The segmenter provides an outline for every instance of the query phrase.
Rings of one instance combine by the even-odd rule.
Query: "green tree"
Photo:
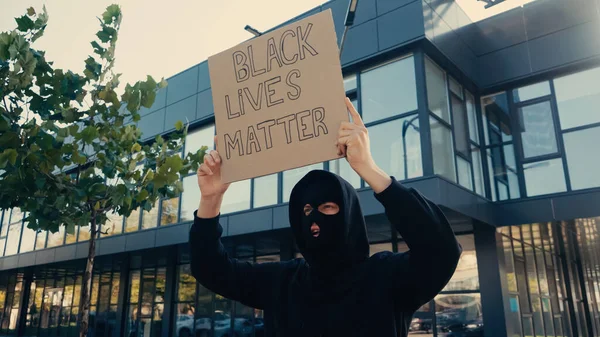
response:
[[[0,33],[0,209],[20,208],[28,214],[26,221],[28,227],[34,230],[56,232],[63,225],[68,233],[74,233],[76,226],[90,228],[89,251],[80,301],[80,337],[87,334],[90,301],[91,277],[95,255],[95,241],[101,228],[107,221],[107,213],[128,216],[137,208],[148,212],[160,198],[173,198],[183,191],[180,176],[198,169],[207,147],[181,157],[180,153],[188,129],[180,120],[176,124],[176,132],[165,137],[158,136],[152,143],[142,143],[138,124],[140,107],[151,108],[158,90],[167,85],[164,80],[157,83],[151,76],[132,85],[127,84],[119,95],[119,74],[114,74],[115,50],[122,14],[119,5],[110,5],[99,19],[100,27],[92,44],[94,55],[87,57],[82,74],[67,70],[55,69],[52,63],[46,60],[44,51],[33,49],[32,44],[43,35],[48,19],[46,8],[40,13],[29,7],[26,14],[16,19],[17,29]]]

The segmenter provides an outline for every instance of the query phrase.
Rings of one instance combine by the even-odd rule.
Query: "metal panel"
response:
[[[429,3],[434,12],[438,14],[441,19],[452,29],[459,29],[459,18],[458,9],[459,5],[453,0],[430,0]]]
[[[486,75],[481,77],[482,85],[485,86],[489,86],[497,83],[504,82],[508,80],[528,75],[531,70],[531,66],[529,56],[528,43],[523,43],[488,54],[479,58],[480,68],[479,72]]]
[[[74,259],[76,254],[76,246],[71,244],[66,246],[58,247],[55,250],[55,262],[60,261],[65,261]]]
[[[377,14],[380,15],[384,14],[395,9],[406,5],[412,2],[415,2],[415,0],[376,0],[377,10]],[[416,1],[419,2],[421,1]]]
[[[82,258],[86,258],[88,254],[89,248],[89,242],[82,242],[84,243],[79,243],[75,245],[76,247],[76,257],[74,257],[78,259]]]
[[[154,112],[143,117],[141,119],[138,123],[138,127],[142,132],[142,139],[147,139],[152,138],[164,131],[165,108],[163,108],[158,111]]]
[[[197,93],[198,85],[198,66],[195,66],[173,77],[168,80],[167,105],[169,105],[194,94]]]
[[[125,251],[126,241],[126,236],[122,235],[117,235],[115,236],[108,237],[97,241],[97,243],[100,243],[100,247],[97,247],[97,255],[106,255],[123,252]]]
[[[197,97],[198,96],[194,95],[169,106],[166,108],[165,125],[165,131],[174,130],[176,121],[180,121],[184,123],[184,125],[196,119],[196,111]]]
[[[289,210],[288,205],[283,205],[285,206],[280,206],[273,208],[273,228],[276,229],[284,228],[288,228],[290,227],[289,220]]]
[[[434,23],[436,18],[439,18],[427,2],[423,1],[422,4],[423,15],[424,21],[424,28],[425,36],[431,41],[435,40],[434,39]]]
[[[413,40],[425,34],[423,17],[422,4],[417,1],[411,4],[381,16],[377,21],[379,42],[379,50],[383,50],[398,45],[404,44],[405,42]]]
[[[490,52],[501,49],[521,43],[527,40],[525,28],[523,9],[520,7],[504,12],[500,14],[478,22],[477,24],[481,30],[483,37],[490,43],[489,46],[490,49],[483,52]]]
[[[36,265],[38,265],[50,263],[54,262],[55,250],[56,249],[44,249],[46,250],[37,251],[36,254],[36,262],[35,260]],[[87,252],[86,255],[87,257]],[[6,267],[6,262],[5,265]]]
[[[210,80],[209,70],[208,65],[208,61],[205,61],[199,64],[198,65],[198,76],[199,74],[198,82],[198,86],[197,91],[200,92],[208,89],[211,87]]]
[[[214,110],[212,94],[212,90],[209,89],[202,92],[198,93],[197,98],[197,108],[196,119],[201,119],[209,116],[214,114]]]
[[[271,209],[262,209],[262,210],[246,212],[229,216],[229,228],[228,233],[230,236],[255,232],[270,230],[273,228],[273,213]]]
[[[348,6],[348,1],[344,0],[338,1],[332,1],[327,3],[323,5],[321,10],[324,11],[331,9],[335,27],[336,35],[337,35],[338,43],[340,42],[344,28],[345,17]],[[349,45],[348,40],[348,36],[345,45],[344,49]]]
[[[583,218],[596,217],[600,216],[600,191],[592,191],[594,192],[583,193],[579,193],[557,197],[553,198],[554,212],[556,220],[570,220],[578,218]]]
[[[27,253],[21,254],[20,253],[18,263],[18,267],[25,267],[35,265],[36,252],[31,252]]]
[[[529,223],[549,221],[553,221],[553,211],[550,198],[546,198],[542,199],[521,200],[499,204],[497,204],[499,215],[496,220],[496,226],[501,226],[522,224]]]
[[[14,256],[5,257],[3,260],[3,269],[7,270],[17,268],[18,266],[18,262],[19,258],[18,255],[12,255]]]
[[[533,39],[577,25],[598,18],[595,0],[571,0],[567,1],[561,0],[550,0],[548,1],[535,1],[525,5],[524,10],[525,22],[528,39]]]
[[[353,25],[359,25],[369,20],[373,19],[377,17],[377,13],[376,2],[372,0],[366,1],[359,1],[356,12],[356,17]],[[349,1],[345,0],[340,2],[345,3],[349,4]]]
[[[155,245],[155,235],[154,230],[145,230],[139,232],[126,235],[126,240],[125,251],[141,250],[139,249],[153,248]]]
[[[532,67],[534,72],[542,71],[595,56],[600,55],[600,40],[597,35],[600,30],[600,20],[596,20],[584,24],[563,30],[531,41],[529,42]]]
[[[345,64],[359,60],[375,53],[378,51],[377,26],[376,20],[372,20],[359,26],[355,26],[348,31],[347,37],[344,48],[342,58],[342,64]]]
[[[188,242],[189,224],[183,224],[181,225],[172,225],[161,227],[155,231],[156,233],[155,246],[162,246],[179,244]]]
[[[155,100],[153,104],[150,108],[141,107],[139,112],[141,116],[144,116],[161,108],[165,107],[166,103],[167,87],[160,89],[157,92]]]

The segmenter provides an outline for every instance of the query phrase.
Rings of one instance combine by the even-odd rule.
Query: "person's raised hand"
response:
[[[346,106],[352,118],[352,122],[342,122],[338,131],[338,138],[336,144],[338,148],[338,154],[345,156],[352,169],[360,174],[360,172],[374,165],[373,159],[370,150],[370,143],[368,131],[363,122],[360,116],[353,105],[349,98],[345,99]]]
[[[209,150],[204,156],[204,161],[200,166],[197,171],[198,185],[200,189],[201,195],[204,198],[219,198],[223,196],[230,184],[228,183],[223,183],[221,177],[221,166],[222,160],[217,150]],[[217,137],[215,135],[215,145],[217,141]]]

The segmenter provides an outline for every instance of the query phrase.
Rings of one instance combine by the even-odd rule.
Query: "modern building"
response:
[[[600,0],[537,0],[473,22],[455,0],[360,0],[355,25],[349,30],[342,58],[347,94],[356,104],[370,132],[373,155],[382,168],[443,207],[464,249],[457,271],[442,293],[415,314],[411,333],[435,336],[600,336],[600,81]],[[199,197],[194,175],[182,179],[186,190],[179,198],[162,201],[149,212],[136,213],[126,219],[112,217],[97,243],[97,259],[93,279],[91,336],[262,336],[262,313],[214,294],[197,284],[190,274],[188,232]],[[83,271],[90,233],[82,227],[76,235],[35,233],[23,224],[23,214],[16,208],[1,215],[0,245],[0,336],[75,336]],[[343,162],[327,162],[232,184],[227,194],[223,211],[224,240],[232,257],[257,262],[285,260],[297,256],[287,218],[287,202],[292,186],[304,174],[313,168],[336,169],[357,188],[367,219],[372,254],[382,250],[407,251],[401,237],[392,229],[368,186]],[[193,125],[184,151],[193,151],[204,145],[212,146],[214,118],[207,62],[203,62],[170,78],[168,87],[159,93],[155,107],[144,111],[140,125],[146,139],[173,131],[175,121],[189,119]],[[292,21],[331,8],[340,37],[349,0],[331,0]]]

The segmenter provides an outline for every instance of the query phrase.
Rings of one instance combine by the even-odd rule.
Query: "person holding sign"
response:
[[[443,212],[414,189],[405,187],[378,167],[371,156],[368,133],[360,116],[347,98],[346,105],[352,117],[352,122],[343,122],[338,131],[338,139],[335,145],[351,166],[372,188],[376,199],[381,203],[390,222],[398,231],[411,250],[404,253],[380,252],[370,257],[366,226],[355,189],[342,178],[330,172],[319,170],[311,171],[296,184],[291,193],[289,205],[289,220],[296,243],[304,258],[283,262],[255,264],[230,258],[221,242],[222,228],[219,223],[220,205],[229,184],[222,183],[220,174],[221,156],[216,150],[208,153],[197,174],[201,198],[190,233],[191,265],[192,275],[207,289],[248,306],[264,310],[265,318],[265,336],[391,336],[406,336],[414,312],[437,295],[445,286],[455,271],[462,250]]]

